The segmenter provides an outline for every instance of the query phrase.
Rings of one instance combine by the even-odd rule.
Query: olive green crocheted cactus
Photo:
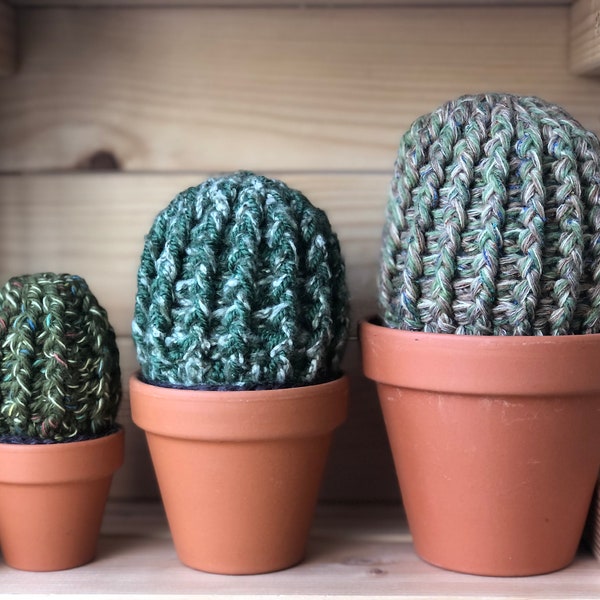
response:
[[[521,97],[505,94],[486,94],[459,98],[416,120],[401,140],[392,183],[383,237],[379,291],[380,313],[384,324],[395,328],[429,332],[484,335],[553,335],[591,333],[600,331],[600,145],[597,137],[559,107],[533,97]]]
[[[81,277],[65,274],[41,273],[16,277],[9,280],[0,291],[0,441],[14,443],[44,443],[74,441],[97,437],[113,432],[121,391],[119,356],[114,333],[106,314]]]
[[[340,362],[348,331],[348,302],[344,266],[337,239],[324,212],[314,207],[304,195],[281,182],[247,172],[239,172],[208,180],[177,195],[156,218],[146,238],[138,273],[138,286],[132,330],[143,378],[149,383],[182,387],[245,389],[299,386],[331,380],[340,375]]]

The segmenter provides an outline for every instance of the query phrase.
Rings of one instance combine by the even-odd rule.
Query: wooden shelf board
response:
[[[528,0],[524,2],[520,0],[176,0],[172,2],[165,0],[11,0],[12,4],[21,7],[33,6],[88,7],[98,7],[107,6],[111,7],[152,6],[168,8],[174,5],[179,6],[204,6],[213,7],[232,6],[255,6],[284,5],[304,7],[309,6],[363,6],[367,7],[393,5],[400,6],[440,6],[491,5],[516,5],[520,4],[545,5],[569,5],[574,0]]]
[[[19,57],[17,75],[0,82],[0,170],[5,173],[62,172],[108,167],[132,173],[222,172],[240,168],[273,173],[391,173],[401,135],[417,117],[462,94],[491,91],[532,94],[561,105],[589,129],[600,130],[597,109],[600,81],[571,75],[567,63],[569,6],[532,6],[525,2],[516,6],[423,7],[325,8],[198,9],[194,7],[159,10],[150,8],[110,9],[18,9]]]
[[[21,572],[0,564],[0,598],[48,596],[55,594],[78,598],[110,599],[126,595],[130,599],[152,596],[158,598],[252,598],[270,596],[301,598],[371,598],[378,597],[415,598],[542,598],[547,599],[600,598],[600,564],[583,548],[571,566],[557,573],[527,578],[488,578],[449,572],[427,564],[415,555],[407,528],[398,507],[320,507],[313,527],[305,561],[294,568],[270,574],[250,576],[224,576],[198,572],[180,564],[175,553],[164,516],[158,504],[112,503],[107,510],[96,561],[74,570],[51,573],[33,573]]]

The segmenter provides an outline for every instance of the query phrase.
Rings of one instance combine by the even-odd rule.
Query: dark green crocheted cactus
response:
[[[348,331],[348,303],[344,267],[337,239],[324,212],[314,207],[305,196],[281,182],[247,172],[238,172],[208,180],[179,194],[156,218],[146,239],[139,268],[133,332],[143,378],[150,383],[184,387],[244,389],[297,386],[327,381],[340,376],[340,362]]]
[[[380,315],[387,326],[416,331],[485,335],[552,335],[592,333],[600,331],[600,146],[598,138],[560,108],[536,98],[501,94],[463,96],[416,120],[401,140],[389,199],[382,246],[380,281]]]
[[[82,278],[66,274],[42,273],[11,278],[0,291],[0,441],[18,443],[43,443],[81,440],[101,436],[114,431],[121,390],[119,356],[114,333],[106,314]]]

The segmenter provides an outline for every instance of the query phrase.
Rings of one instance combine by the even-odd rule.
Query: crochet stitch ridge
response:
[[[348,303],[344,266],[337,238],[324,212],[314,207],[303,194],[280,181],[241,171],[209,179],[178,194],[165,209],[158,214],[146,238],[138,272],[138,286],[132,330],[143,378],[152,383],[181,387],[234,388],[244,389],[293,386],[321,382],[337,377],[348,330]]]
[[[105,311],[98,303],[84,279],[70,274],[39,273],[11,278],[0,291],[0,441],[11,443],[51,443],[94,438],[113,432],[121,394],[119,355],[115,335]]]
[[[537,98],[504,94],[480,94],[460,97],[417,119],[401,139],[392,179],[383,235],[379,281],[380,316],[388,327],[428,332],[485,335],[554,335],[600,332],[600,143],[594,133],[586,130],[562,108]]]

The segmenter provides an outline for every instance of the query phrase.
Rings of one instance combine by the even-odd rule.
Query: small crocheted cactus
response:
[[[244,389],[299,386],[331,380],[340,375],[340,362],[348,331],[348,303],[344,266],[337,239],[324,212],[314,207],[305,196],[281,182],[247,172],[238,172],[208,180],[177,195],[156,218],[146,239],[138,274],[138,285],[133,326],[133,334],[143,378],[149,383],[182,387]]]
[[[114,431],[121,390],[119,356],[114,333],[106,314],[82,278],[66,274],[42,273],[11,278],[0,291],[0,441],[19,443],[44,443],[80,440],[101,436]]]
[[[382,245],[380,280],[380,316],[389,327],[418,331],[483,335],[556,335],[600,332],[600,146],[598,138],[560,108],[536,98],[501,94],[463,96],[416,120],[401,140],[388,205]]]

